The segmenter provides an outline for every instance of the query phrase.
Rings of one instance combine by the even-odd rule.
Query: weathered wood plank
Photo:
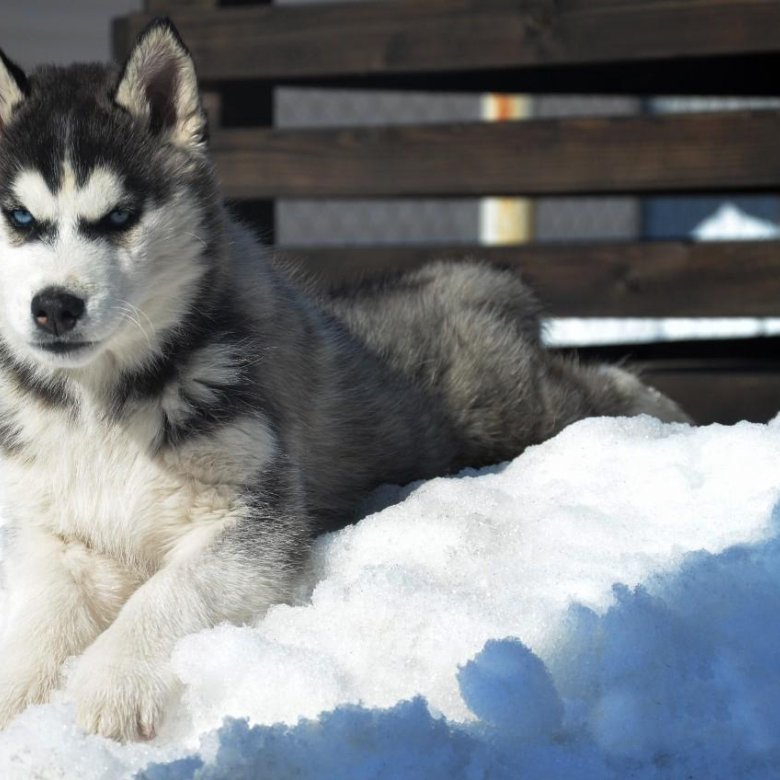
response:
[[[452,195],[456,196],[620,193],[724,190],[756,192],[780,187],[780,111],[758,111],[715,114],[545,120],[513,122],[315,130],[228,130],[215,135],[212,148],[225,191],[230,198],[275,197]]]
[[[717,363],[698,370],[670,370],[656,371],[650,366],[646,367],[643,376],[646,381],[679,403],[693,418],[697,424],[720,423],[729,425],[744,419],[753,422],[765,422],[774,417],[780,410],[780,364],[772,371],[752,370],[748,368],[740,370],[720,370]]]
[[[575,350],[582,360],[588,362],[619,362],[639,372],[645,381],[678,401],[699,425],[717,422],[729,424],[745,419],[756,422],[765,422],[780,412],[780,337],[755,337],[743,339],[693,340],[586,347]]]
[[[506,74],[510,71],[571,66],[569,76],[575,89],[581,68],[608,63],[647,63],[643,71],[613,71],[610,80],[630,91],[628,76],[648,87],[647,79],[654,66],[677,60],[678,77],[692,58],[764,56],[780,53],[780,2],[776,0],[630,0],[626,2],[593,2],[585,0],[388,0],[379,2],[228,8],[209,11],[176,10],[172,13],[198,64],[201,76],[207,79],[265,79],[275,81],[319,81],[350,76],[360,83],[367,79],[412,74],[427,74],[452,74],[450,85],[457,88],[460,74]],[[115,53],[122,58],[134,36],[151,16],[137,13],[117,21]],[[676,91],[673,70],[665,75],[669,92]],[[706,69],[695,75],[708,92]],[[468,88],[479,88],[473,77]]]
[[[643,380],[676,400],[698,424],[722,423],[731,424],[742,420],[765,422],[780,412],[780,337],[757,337],[744,339],[695,340],[601,346],[561,350],[566,353],[575,352],[583,362],[618,362],[639,373]]]
[[[145,13],[152,14],[173,13],[182,10],[204,10],[208,9],[212,10],[219,7],[219,0],[144,0],[143,4]]]
[[[278,256],[328,284],[340,284],[395,270],[410,269],[436,259],[460,260],[477,259],[517,269],[538,293],[551,314],[558,316],[653,317],[692,316],[780,316],[780,242],[732,242],[714,243],[658,242],[642,244],[565,245],[530,245],[514,247],[410,247],[288,248],[277,250]]]

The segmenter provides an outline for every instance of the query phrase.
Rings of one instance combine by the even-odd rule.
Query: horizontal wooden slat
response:
[[[171,13],[183,10],[204,10],[209,9],[213,10],[219,6],[219,0],[144,0],[143,5],[144,11],[150,14],[158,14]]]
[[[212,150],[228,198],[355,196],[471,195],[658,192],[723,190],[756,191],[780,187],[780,112],[774,110],[715,114],[537,120],[516,122],[313,130],[229,129],[215,134]]]
[[[652,83],[655,66],[680,59],[763,56],[780,54],[780,2],[776,0],[510,0],[387,0],[378,2],[231,8],[197,12],[172,7],[172,14],[196,59],[201,75],[209,80],[261,78],[276,81],[318,81],[351,76],[356,82],[414,74],[422,75],[451,74],[450,86],[457,88],[464,74],[472,73],[469,88],[498,89],[475,81],[473,75],[517,73],[540,67],[553,70],[537,87],[542,90],[566,88],[554,70],[568,66],[565,76],[576,90],[580,74],[601,63],[645,63],[640,69],[605,72],[607,89],[639,87],[675,92],[686,75],[686,62],[677,63],[676,70],[661,73],[667,84]],[[137,13],[115,23],[115,51],[119,57],[125,56],[135,35],[151,17]],[[697,79],[705,93],[714,87],[707,68],[695,72],[686,89],[696,88]],[[753,75],[761,76],[760,63]]]
[[[766,422],[780,412],[780,364],[775,371],[719,370],[716,362],[707,367],[703,367],[698,370],[672,370],[656,371],[649,365],[643,373],[644,380],[678,402],[698,424],[720,423],[731,424],[743,420],[754,422]]]
[[[394,270],[409,269],[435,259],[478,259],[518,269],[524,278],[537,292],[551,314],[558,316],[647,317],[698,316],[780,316],[780,242],[738,242],[710,243],[658,242],[645,244],[563,245],[531,245],[516,247],[455,247],[289,248],[276,251],[283,260],[296,264],[312,275],[330,284],[338,284]]]

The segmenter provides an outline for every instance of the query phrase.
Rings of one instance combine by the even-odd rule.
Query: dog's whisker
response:
[[[183,234],[195,239],[201,243],[203,247],[208,247],[208,242],[203,237],[191,232],[186,232]]]
[[[117,304],[117,308],[124,319],[138,327],[138,328],[143,335],[147,342],[149,347],[154,343],[149,331],[143,325],[138,315],[142,315],[148,322],[152,333],[153,331],[153,324],[147,315],[140,309],[128,301],[123,299],[111,298]]]

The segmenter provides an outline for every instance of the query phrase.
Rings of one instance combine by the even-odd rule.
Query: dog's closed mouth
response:
[[[56,341],[50,342],[37,342],[35,346],[45,351],[57,354],[66,354],[94,346],[94,342]]]

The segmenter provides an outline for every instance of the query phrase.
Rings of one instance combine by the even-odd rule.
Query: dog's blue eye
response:
[[[98,220],[93,222],[82,220],[82,229],[88,232],[90,231],[96,235],[109,236],[120,236],[130,229],[137,223],[139,212],[134,208],[117,207],[107,212]]]
[[[35,222],[34,218],[30,212],[22,208],[17,208],[10,211],[10,217],[13,224],[19,227],[29,227]]]
[[[123,227],[130,219],[131,213],[126,209],[119,208],[112,211],[108,214],[108,219],[111,225],[117,227]]]

